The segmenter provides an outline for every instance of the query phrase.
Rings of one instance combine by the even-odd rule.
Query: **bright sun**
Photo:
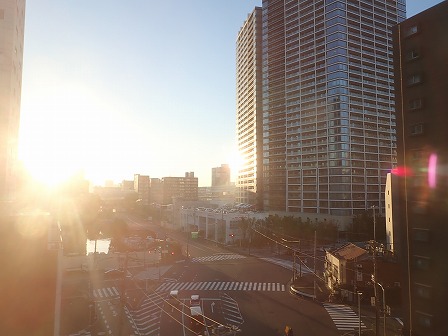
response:
[[[80,173],[93,182],[103,181],[110,175],[111,167],[115,169],[121,167],[115,157],[120,157],[119,150],[124,147],[122,135],[124,131],[124,126],[115,120],[112,111],[105,106],[95,97],[82,89],[70,88],[52,93],[51,100],[40,99],[34,102],[32,106],[23,106],[21,126],[21,136],[19,144],[19,158],[22,162],[25,170],[29,175],[41,183],[51,186],[55,186]]]

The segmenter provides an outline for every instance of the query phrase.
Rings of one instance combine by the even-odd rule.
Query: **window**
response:
[[[416,283],[415,282],[414,287],[415,293],[417,297],[424,299],[431,299],[432,297],[432,289],[430,286],[422,284]]]
[[[423,270],[429,270],[430,266],[430,258],[422,256],[414,256],[414,265],[416,269]]]
[[[425,328],[432,328],[433,323],[433,319],[432,315],[427,314],[422,312],[416,311],[416,321],[419,326]]]
[[[420,52],[418,50],[414,49],[415,50],[411,50],[406,53],[406,60],[409,61],[417,59],[420,57]]]
[[[419,74],[414,74],[410,76],[409,76],[407,80],[407,85],[410,86],[418,84],[422,82],[422,76]]]
[[[427,229],[417,228],[413,228],[412,231],[412,237],[414,241],[425,242],[429,242],[430,240],[430,231]]]
[[[416,125],[412,125],[410,129],[411,135],[416,136],[414,135],[419,135],[423,134],[424,130],[424,125],[422,124],[414,124]]]
[[[411,26],[407,28],[405,32],[405,36],[407,37],[417,34],[419,31],[419,29],[417,25],[413,25],[415,26]]]
[[[410,110],[414,110],[421,109],[423,105],[423,102],[421,98],[417,98],[410,101],[409,102],[409,108]]]

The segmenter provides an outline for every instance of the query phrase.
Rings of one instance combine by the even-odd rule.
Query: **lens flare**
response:
[[[408,167],[402,166],[404,167],[397,167],[392,169],[391,172],[394,175],[401,177],[408,177],[413,175],[412,169]]]
[[[436,183],[437,163],[437,155],[433,153],[432,153],[429,158],[428,165],[428,184],[430,188],[434,189],[436,187]]]

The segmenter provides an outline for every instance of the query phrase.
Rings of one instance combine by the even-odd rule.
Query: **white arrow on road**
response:
[[[213,314],[214,313],[214,309],[215,303],[214,300],[211,304],[211,308]]]

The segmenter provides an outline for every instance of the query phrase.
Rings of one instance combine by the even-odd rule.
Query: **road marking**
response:
[[[218,291],[279,291],[284,292],[286,288],[285,284],[277,283],[273,283],[241,282],[224,282],[217,281],[213,282],[185,282],[177,283],[161,284],[156,290],[156,292],[161,292],[173,290],[195,290]]]
[[[337,329],[342,331],[355,330],[359,328],[359,316],[349,307],[344,305],[338,304],[324,303],[323,305],[332,319]],[[365,324],[361,320],[361,328],[366,328]]]

